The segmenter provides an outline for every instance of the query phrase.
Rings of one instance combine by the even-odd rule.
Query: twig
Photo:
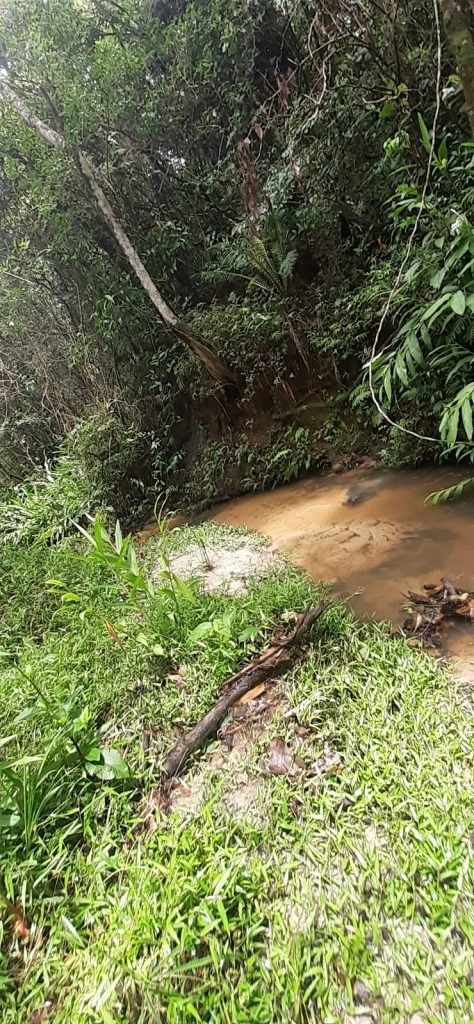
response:
[[[256,659],[224,683],[224,691],[210,711],[187,733],[182,737],[168,755],[163,766],[164,775],[169,778],[181,771],[190,755],[200,748],[210,737],[216,733],[228,710],[237,700],[261,681],[272,675],[280,673],[290,665],[290,658],[286,648],[298,642],[320,616],[326,607],[322,602],[300,614],[294,629],[288,636],[273,642],[271,646]]]

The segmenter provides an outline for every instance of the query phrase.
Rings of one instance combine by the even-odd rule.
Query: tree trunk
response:
[[[466,0],[440,0],[440,4],[448,45],[456,61],[458,74],[463,88],[465,100],[465,110],[474,136],[474,38],[470,26],[470,13]],[[469,1],[472,7],[472,0]]]
[[[236,377],[210,346],[186,324],[181,323],[156,286],[125,231],[122,227],[96,177],[94,170],[79,147],[74,147],[73,152],[75,162],[81,176],[93,197],[101,217],[114,236],[119,246],[164,323],[191,351],[219,383],[236,383]],[[0,78],[0,94],[12,105],[24,122],[36,131],[48,145],[62,149],[66,148],[64,137],[44,123],[31,112],[25,102],[4,80]]]

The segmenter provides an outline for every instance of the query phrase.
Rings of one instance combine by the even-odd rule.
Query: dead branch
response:
[[[223,692],[211,710],[187,733],[182,737],[168,755],[163,766],[164,775],[169,778],[181,771],[190,755],[202,747],[207,740],[216,733],[230,707],[241,697],[259,682],[269,677],[281,673],[289,667],[291,659],[287,648],[298,643],[324,611],[325,606],[322,602],[317,605],[301,613],[292,632],[285,637],[274,641],[268,649],[223,684]]]

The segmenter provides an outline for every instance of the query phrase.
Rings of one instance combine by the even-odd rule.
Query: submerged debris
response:
[[[442,576],[439,584],[428,583],[423,585],[423,593],[417,593],[409,590],[406,596],[410,603],[404,606],[409,615],[403,625],[404,632],[419,639],[425,647],[439,647],[442,641],[443,633],[457,620],[474,621],[474,593],[460,589],[456,584]]]

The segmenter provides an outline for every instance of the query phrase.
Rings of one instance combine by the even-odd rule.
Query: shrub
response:
[[[71,531],[74,522],[102,507],[121,506],[120,493],[130,465],[136,459],[143,436],[140,432],[128,429],[114,415],[97,413],[79,423],[62,446],[53,465],[46,464],[42,473],[10,489],[0,504],[0,537],[3,542],[26,543],[54,542]]]

